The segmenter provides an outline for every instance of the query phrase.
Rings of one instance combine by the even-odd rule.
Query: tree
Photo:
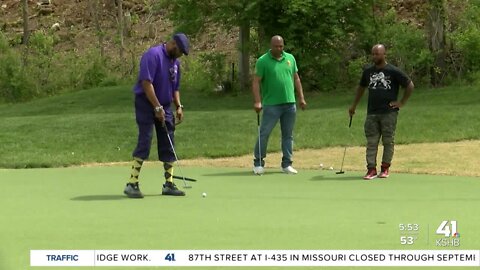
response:
[[[239,69],[239,77],[240,85],[241,89],[249,89],[250,77],[250,29],[251,25],[250,21],[248,17],[244,17],[239,23],[239,35],[240,51],[239,64],[240,62]],[[245,2],[242,3],[245,4]]]
[[[123,0],[116,0],[117,2],[117,25],[118,29],[119,47],[119,53],[120,59],[123,59],[124,53],[124,29],[123,10]]]
[[[428,14],[427,26],[429,42],[429,48],[432,53],[434,57],[434,64],[431,68],[430,73],[430,79],[432,86],[436,86],[440,85],[441,81],[444,76],[446,69],[446,48],[445,25],[445,7],[444,0],[429,0],[429,4],[430,8]]]
[[[89,4],[90,12],[93,17],[93,19],[95,26],[96,34],[98,38],[98,41],[100,49],[100,54],[103,59],[105,55],[104,42],[104,33],[101,27],[99,19],[99,15],[100,9],[99,0],[90,0]]]
[[[478,80],[478,73],[480,70],[480,18],[477,14],[480,14],[480,1],[448,0],[449,7],[448,12],[449,25],[448,32],[449,41],[451,45],[449,49],[448,66],[450,72],[456,74],[457,78],[466,79],[470,81]]]
[[[29,35],[30,34],[29,27],[28,7],[28,0],[23,0],[22,3],[23,22],[23,33],[22,44],[27,45],[28,45]]]
[[[393,1],[353,0],[322,1],[318,0],[241,0],[237,1],[213,0],[197,1],[185,0],[165,1],[161,2],[169,9],[171,17],[180,29],[196,34],[201,32],[204,26],[218,25],[227,30],[234,28],[239,29],[239,50],[241,57],[240,65],[241,85],[244,90],[248,87],[247,78],[241,75],[246,73],[249,66],[248,55],[259,56],[269,48],[268,42],[273,35],[282,35],[285,41],[285,50],[294,54],[296,58],[303,84],[306,90],[328,91],[352,85],[352,70],[359,74],[373,43],[390,41],[390,45],[395,45],[393,52],[397,52],[399,56],[411,55],[415,52],[421,52],[420,57],[414,61],[409,58],[398,58],[399,62],[410,61],[412,70],[420,70],[424,75],[431,58],[424,36],[417,31],[411,35],[408,30],[420,30],[406,23],[401,23],[395,19],[386,23],[385,17],[389,15]],[[399,40],[398,33],[416,43]],[[403,51],[404,45],[409,45],[408,51]]]
[[[188,0],[180,0],[172,1],[164,0],[159,4],[164,8],[168,8],[172,10],[170,14],[171,18],[177,25],[177,29],[192,35],[197,35],[207,24],[217,24],[227,30],[235,28],[239,30],[239,56],[240,60],[239,71],[239,79],[241,89],[249,89],[250,76],[250,31],[252,22],[256,21],[258,17],[257,6],[260,0],[239,0],[235,1],[215,0],[194,1]]]
[[[326,91],[336,89],[339,83],[343,83],[349,79],[344,77],[345,63],[356,55],[358,50],[363,48],[367,44],[371,44],[371,40],[375,35],[373,31],[374,25],[371,21],[372,2],[359,0],[318,1],[308,0],[264,0],[259,6],[260,10],[257,27],[257,33],[263,35],[263,45],[268,44],[264,41],[277,34],[283,35],[285,42],[285,49],[295,55],[305,89]],[[262,47],[260,53],[265,51]]]

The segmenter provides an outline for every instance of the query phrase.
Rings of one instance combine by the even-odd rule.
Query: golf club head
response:
[[[185,178],[181,179],[183,180],[183,186],[185,189],[189,189],[193,187],[189,185],[188,185]]]
[[[335,173],[337,174],[344,174],[346,172],[342,171],[338,171],[338,172]]]

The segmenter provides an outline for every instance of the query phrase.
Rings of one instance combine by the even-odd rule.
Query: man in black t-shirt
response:
[[[396,67],[386,62],[385,57],[386,53],[385,46],[381,44],[377,44],[372,49],[372,59],[374,64],[364,70],[356,94],[353,104],[349,109],[350,117],[354,114],[357,106],[367,87],[369,91],[367,115],[364,127],[367,143],[366,152],[367,172],[363,179],[370,180],[377,177],[377,173],[376,164],[379,141],[381,137],[384,148],[381,167],[381,171],[378,177],[386,179],[389,175],[389,169],[394,152],[394,139],[398,113],[399,109],[405,105],[413,90],[414,84],[406,74]],[[405,89],[403,98],[397,102],[400,85]]]

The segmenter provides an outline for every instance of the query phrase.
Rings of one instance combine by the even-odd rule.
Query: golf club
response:
[[[342,160],[340,171],[336,172],[336,174],[344,174],[345,172],[344,173],[343,168],[346,152],[347,146],[345,146]],[[349,128],[350,129],[352,122],[352,117],[354,116],[350,115]]]
[[[191,188],[191,186],[187,185],[186,180],[186,178],[182,175],[184,175],[180,165],[178,157],[174,148],[173,143],[170,136],[167,128],[165,123],[164,121],[163,125],[172,150],[174,154],[175,158],[177,162],[177,166],[179,169],[182,176],[181,177],[175,176],[171,176],[174,178],[179,179],[179,178],[183,180],[184,188]]]
[[[261,113],[257,112],[257,121],[258,137],[258,145],[259,149],[258,151],[260,162],[260,166],[262,166],[261,161],[262,163],[261,148],[260,131],[260,114]],[[259,175],[261,175],[260,173]]]
[[[192,178],[180,176],[173,175],[172,177],[175,179],[182,179],[187,181],[196,182],[197,180]]]

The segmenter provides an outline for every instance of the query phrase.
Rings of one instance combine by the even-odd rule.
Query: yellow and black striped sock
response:
[[[165,162],[163,163],[165,172],[164,175],[166,181],[169,182],[173,182],[173,162]]]
[[[144,160],[140,158],[134,157],[132,165],[132,170],[131,175],[129,181],[129,183],[137,183],[139,182],[138,178],[143,164]]]

